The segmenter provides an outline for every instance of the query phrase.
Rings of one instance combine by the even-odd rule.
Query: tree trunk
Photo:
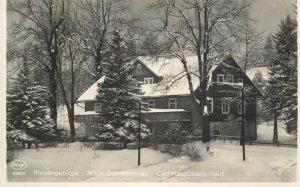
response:
[[[97,55],[95,57],[94,66],[95,64],[95,69],[96,81],[101,78],[102,72],[102,57],[100,53],[102,52],[98,49],[97,50]]]
[[[50,92],[49,99],[50,115],[50,119],[52,119],[53,120],[55,124],[54,129],[56,132],[57,134],[57,94],[57,85],[55,69],[48,72],[49,76],[49,82]]]
[[[70,133],[71,137],[74,137],[76,134],[75,129],[74,114],[74,103],[73,106],[72,105],[69,109],[68,107],[68,117],[70,128]]]
[[[275,107],[274,112],[274,122],[273,137],[273,143],[277,143],[278,141],[278,133],[277,120],[278,116],[277,118],[277,111]]]
[[[202,142],[205,143],[209,142],[210,140],[210,130],[209,121],[209,117],[208,115],[204,113],[203,118],[203,129]]]

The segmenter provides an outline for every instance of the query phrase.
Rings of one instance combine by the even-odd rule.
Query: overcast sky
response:
[[[267,34],[272,33],[274,34],[277,31],[278,27],[278,25],[282,19],[284,19],[289,12],[292,16],[295,16],[294,12],[293,14],[294,9],[293,4],[296,4],[296,0],[253,0],[254,2],[251,13],[252,13],[252,17],[257,21],[256,28],[257,26],[257,31],[261,32],[265,32],[265,35],[269,35]],[[148,14],[145,16],[149,18],[149,14],[152,14],[148,11],[148,4],[153,1],[155,0],[129,0],[133,3],[131,3],[132,12],[139,16],[144,17],[143,15]],[[15,18],[8,15],[7,20],[9,25]],[[150,15],[151,16],[156,16],[154,15]]]
[[[296,4],[296,0],[253,0],[254,2],[251,13],[252,13],[252,17],[257,21],[256,28],[257,26],[257,31],[261,32],[265,32],[266,36],[270,33],[274,33],[278,30],[278,25],[282,19],[284,19],[288,13],[295,16],[294,12],[293,14],[294,9],[293,4]],[[134,13],[142,16],[143,14],[147,14],[148,17],[149,12],[147,12],[147,6],[152,0],[145,1],[141,0],[131,0],[132,2],[132,8]]]
[[[274,33],[276,32],[278,28],[278,24],[280,24],[280,21],[286,17],[289,12],[292,16],[296,16],[293,12],[295,9],[292,4],[296,4],[296,0],[255,0],[253,6],[253,18],[257,20],[257,30],[260,31],[266,31],[266,33]]]

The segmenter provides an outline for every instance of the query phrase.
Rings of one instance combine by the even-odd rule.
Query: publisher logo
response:
[[[25,161],[21,160],[15,160],[11,162],[10,163],[10,167],[15,170],[22,170],[26,169],[28,165],[27,164]]]

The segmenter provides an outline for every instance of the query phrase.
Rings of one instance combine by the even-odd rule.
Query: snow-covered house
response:
[[[202,129],[201,118],[190,95],[188,84],[182,63],[177,58],[169,59],[157,58],[159,59],[139,58],[133,62],[135,67],[132,74],[138,81],[143,82],[142,87],[144,94],[142,98],[150,110],[143,112],[145,117],[149,123],[152,133],[166,129],[173,125],[178,124],[189,130],[195,134],[201,135]],[[230,105],[228,97],[235,97],[232,95],[226,95],[219,93],[219,89],[229,89],[220,83],[223,82],[241,84],[243,81],[253,85],[249,78],[245,75],[238,76],[234,69],[230,75],[222,71],[226,69],[222,66],[225,64],[230,65],[234,64],[234,67],[239,67],[233,59],[227,58],[225,60],[212,67],[209,74],[209,82],[208,95],[212,105],[208,106],[211,118],[211,133],[216,134],[235,135],[239,136],[239,134],[231,133],[231,131],[237,131],[241,128],[237,126],[229,131],[222,128],[222,124],[225,128],[228,121],[223,123],[224,119],[231,114],[238,116],[239,114],[234,105]],[[77,101],[77,106],[75,110],[75,122],[83,122],[88,125],[97,122],[97,114],[101,109],[101,103],[96,102],[95,97],[97,93],[97,84],[102,82],[106,77],[102,77],[80,96]],[[188,63],[188,67],[192,76],[193,88],[194,92],[198,92],[199,80],[196,73],[198,69],[197,57],[193,56],[187,59]],[[246,111],[255,111],[255,103],[250,109],[246,107]],[[255,115],[251,114],[249,118],[255,120]],[[256,125],[251,131],[255,132],[253,139],[256,133]],[[223,96],[226,100],[227,106],[223,101]]]
[[[261,98],[263,96],[259,90],[253,83],[248,76],[244,73],[242,69],[232,57],[228,56],[227,58],[213,66],[209,74],[209,84],[207,92],[210,102],[210,129],[211,134],[215,135],[219,135],[240,136],[240,130],[242,111],[242,107],[241,92],[243,84],[244,84],[245,91],[246,95],[244,104],[245,122],[245,136],[247,140],[252,140],[256,139],[257,135],[257,114],[256,110],[257,98]]]

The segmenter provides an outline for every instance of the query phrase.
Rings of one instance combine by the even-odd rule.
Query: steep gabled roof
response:
[[[137,61],[133,61],[133,63],[139,62],[144,64],[153,74],[163,78],[163,80],[157,84],[142,84],[142,90],[144,93],[143,97],[161,97],[168,96],[185,95],[189,95],[189,87],[188,83],[182,63],[176,58],[156,58],[158,59],[143,57],[139,57]],[[193,73],[197,72],[198,66],[197,58],[193,56],[187,58],[188,64],[189,70],[190,68],[192,74],[193,90],[196,90],[199,84],[198,77]],[[97,83],[95,83],[78,98],[77,102],[87,101],[91,101],[95,100],[95,97],[97,93],[97,87],[98,89]],[[103,82],[104,78],[103,77],[97,81],[99,83]]]
[[[259,90],[248,76],[246,70],[246,75],[243,70],[240,66],[234,59],[231,55],[229,55],[223,60],[218,63],[217,63],[216,67],[212,68],[212,70],[209,75],[208,89],[210,89],[210,87],[212,87],[216,86],[212,81],[212,73],[218,68],[227,67],[232,68],[236,68],[236,70],[243,74],[246,81],[250,83],[253,86],[254,90],[253,90],[258,96],[262,96],[263,95],[260,90]],[[228,84],[223,86],[224,89],[230,89],[230,85],[232,85],[235,90],[238,89],[238,86],[241,86],[236,83],[228,83]]]
[[[105,77],[104,75],[103,77],[102,77],[86,90],[77,100],[77,102],[86,101],[92,101],[96,100],[97,91],[98,87],[98,84],[100,84],[104,81]]]
[[[184,71],[183,65],[182,64],[178,58],[156,58],[142,57],[138,57],[139,60],[145,64],[148,68],[149,69],[156,74],[156,75],[161,76],[175,75]],[[189,56],[191,57],[187,57],[188,67],[188,68],[192,70],[192,71],[198,68],[198,61],[196,56]]]
[[[142,84],[142,90],[144,93],[143,97],[162,97],[167,96],[186,95],[190,95],[188,81],[182,64],[179,59],[175,58],[156,58],[140,57],[132,63],[138,62],[142,63],[155,75],[163,78],[163,80],[157,84]],[[192,56],[187,58],[188,65],[192,78],[193,88],[194,92],[198,87],[199,83],[199,79],[197,75],[198,67],[198,61],[196,56]],[[104,81],[105,77],[102,77],[87,90],[78,98],[77,102],[88,101],[94,101],[97,94],[98,84]],[[209,78],[209,83],[211,83],[211,76],[214,70],[219,67],[220,63],[229,62],[234,63],[234,65],[242,71],[242,70],[233,58],[230,56],[212,66],[208,74]],[[256,89],[260,93],[259,91],[252,82],[246,74],[246,76]]]

